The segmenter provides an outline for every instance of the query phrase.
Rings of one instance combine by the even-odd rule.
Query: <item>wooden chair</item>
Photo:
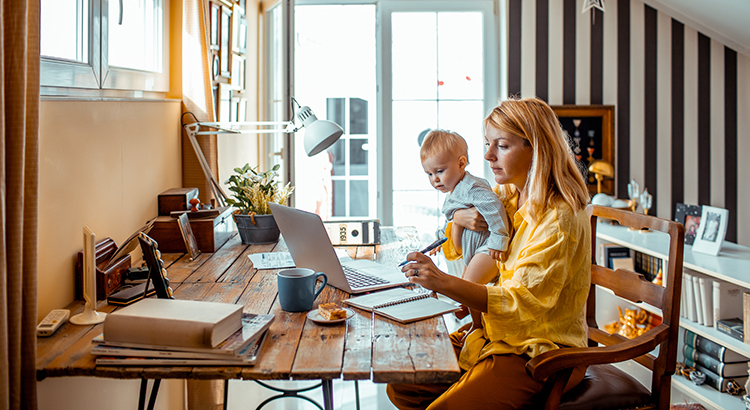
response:
[[[684,240],[684,226],[676,222],[612,208],[590,205],[592,246],[591,288],[588,299],[586,315],[588,326],[589,347],[557,349],[537,356],[527,363],[526,370],[535,380],[546,381],[535,408],[556,409],[670,409],[671,376],[675,370],[679,325],[679,311],[681,290]],[[647,229],[668,233],[670,238],[667,266],[664,272],[664,286],[656,285],[645,279],[643,275],[620,269],[616,271],[599,266],[595,263],[597,218],[604,218],[617,221],[622,225],[638,229]],[[644,302],[662,310],[663,323],[631,340],[617,334],[611,335],[598,327],[595,319],[596,307],[595,286],[609,289],[622,298],[635,302]],[[623,362],[631,359],[651,370],[652,380],[650,391],[628,374],[616,368],[612,363]],[[586,376],[578,386],[563,394],[563,390],[575,366],[589,365]],[[658,346],[658,357],[650,354]]]

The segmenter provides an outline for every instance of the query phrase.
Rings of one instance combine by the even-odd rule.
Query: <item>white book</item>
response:
[[[697,317],[695,304],[695,300],[693,292],[692,275],[691,275],[683,271],[684,285],[684,292],[686,295],[686,307],[687,319],[693,322],[697,322]]]
[[[711,279],[702,275],[698,277],[701,296],[701,307],[703,312],[704,326],[714,327],[713,312],[713,285]]]
[[[691,278],[693,287],[694,300],[696,312],[696,318],[697,318],[696,322],[702,325],[705,325],[705,320],[703,314],[702,304],[702,300],[698,276],[694,274],[691,274]]]
[[[103,334],[98,335],[92,339],[92,343],[98,346],[115,347],[147,350],[164,352],[161,356],[169,356],[171,351],[178,355],[182,352],[189,352],[204,355],[215,355],[236,357],[241,356],[240,352],[243,350],[269,328],[273,322],[275,317],[273,314],[258,314],[242,313],[242,328],[230,336],[216,347],[190,347],[172,346],[160,344],[144,344],[128,342],[113,342],[109,341],[105,342]]]
[[[107,315],[103,328],[105,342],[119,342],[186,347],[215,347],[242,327],[242,305],[202,301],[167,299],[144,299]]]
[[[687,314],[686,293],[686,285],[685,287],[686,280],[685,276],[682,276],[682,286],[680,304],[680,317],[683,318],[687,319]]]
[[[737,285],[721,280],[713,280],[713,302],[714,326],[719,320],[739,317],[743,317],[743,295],[744,289]]]

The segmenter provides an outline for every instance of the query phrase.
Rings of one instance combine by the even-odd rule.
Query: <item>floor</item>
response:
[[[333,380],[334,394],[333,402],[335,409],[378,410],[390,410],[395,408],[390,402],[385,391],[386,384],[376,384],[368,380],[358,381],[359,397],[359,404],[356,400],[356,390],[354,381]],[[255,409],[266,400],[281,393],[264,387],[253,381],[243,381],[233,380],[229,382],[228,410],[248,410]],[[316,410],[320,408],[304,399],[287,397],[270,401],[261,408],[265,410]],[[302,381],[269,381],[268,384],[277,388],[292,389],[314,386],[316,382]],[[306,392],[302,393],[322,406],[322,390],[318,387]],[[453,314],[444,315],[449,332],[455,329],[466,321],[458,321]]]

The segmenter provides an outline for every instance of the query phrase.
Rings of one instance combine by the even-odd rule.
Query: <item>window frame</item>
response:
[[[40,95],[45,96],[90,96],[141,97],[150,93],[165,93],[169,91],[169,0],[162,0],[162,32],[161,36],[162,72],[140,70],[110,66],[108,60],[109,1],[118,0],[78,0],[88,3],[89,28],[88,33],[88,63],[40,55]]]

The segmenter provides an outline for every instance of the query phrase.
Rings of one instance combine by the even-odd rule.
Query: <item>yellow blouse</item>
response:
[[[482,314],[484,328],[473,331],[467,338],[459,358],[459,365],[466,371],[480,360],[492,354],[525,354],[532,357],[549,350],[557,349],[559,345],[583,348],[586,344],[586,334],[584,326],[584,310],[590,286],[591,239],[589,216],[584,208],[576,214],[562,199],[557,202],[535,222],[528,213],[526,204],[516,211],[517,197],[513,197],[505,207],[513,222],[514,232],[506,261],[499,264],[500,278],[496,284],[487,285],[488,299],[488,312]]]

